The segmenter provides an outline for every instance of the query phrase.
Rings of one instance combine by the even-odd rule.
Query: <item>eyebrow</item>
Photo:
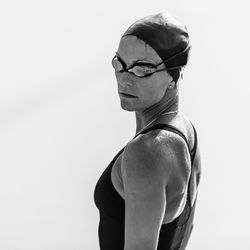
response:
[[[138,59],[132,62],[132,66],[133,65],[136,63],[141,61],[142,62],[148,63],[151,64],[157,64],[154,62],[155,63],[148,61],[150,60],[143,58],[145,59]],[[117,56],[126,64],[117,51],[116,53],[115,51],[116,56]]]

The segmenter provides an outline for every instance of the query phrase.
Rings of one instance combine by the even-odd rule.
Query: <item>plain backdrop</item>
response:
[[[202,156],[202,175],[196,209],[194,229],[187,250],[250,250],[249,223],[250,225],[249,170],[249,132],[250,122],[249,113],[250,97],[249,56],[250,32],[249,25],[250,21],[248,1],[208,0],[174,0],[80,1],[73,0],[27,1],[8,1],[0,0],[0,250],[26,249],[39,250],[98,250],[98,211],[94,203],[93,194],[95,185],[99,177],[114,156],[135,135],[135,119],[134,114],[121,109],[111,62],[122,34],[133,22],[147,15],[160,12],[168,12],[184,23],[188,28],[192,45],[191,57],[180,86],[181,90],[181,111],[196,125]]]

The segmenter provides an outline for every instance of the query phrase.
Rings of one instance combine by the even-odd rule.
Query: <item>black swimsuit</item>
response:
[[[94,200],[97,207],[99,209],[100,219],[98,231],[100,250],[124,250],[124,232],[125,210],[125,201],[119,194],[114,187],[111,181],[111,171],[114,163],[120,154],[124,151],[123,147],[118,153],[105,170],[97,182],[94,192]],[[160,225],[161,226],[158,243],[157,250],[173,250],[184,249],[189,239],[193,226],[193,219],[197,195],[193,205],[191,208],[190,189],[190,178],[189,178],[187,199],[185,207],[182,213],[170,223]],[[192,168],[197,146],[197,135],[194,127],[193,126],[195,138],[194,146],[192,150],[190,148],[187,140],[183,133],[173,126],[165,124],[157,124],[143,131],[142,131],[134,137],[134,138],[140,134],[143,134],[156,129],[164,129],[175,133],[181,136],[187,144],[191,157],[191,175],[192,173]]]

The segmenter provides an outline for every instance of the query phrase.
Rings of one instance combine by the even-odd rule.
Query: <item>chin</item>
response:
[[[120,104],[122,109],[127,111],[131,111],[129,112],[134,111],[135,111],[135,108],[133,107],[134,106],[129,103],[127,103],[121,102]]]

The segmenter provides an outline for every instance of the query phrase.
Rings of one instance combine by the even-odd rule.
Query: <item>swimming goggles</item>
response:
[[[112,60],[112,65],[115,70],[121,72],[128,72],[133,74],[136,76],[141,77],[139,78],[147,77],[157,72],[168,70],[179,69],[183,67],[183,64],[182,66],[178,66],[170,67],[162,69],[157,69],[157,67],[166,62],[183,53],[191,47],[189,46],[187,46],[184,50],[178,53],[155,65],[150,63],[142,62],[137,62],[130,67],[126,69],[126,64],[121,58],[116,55]]]

